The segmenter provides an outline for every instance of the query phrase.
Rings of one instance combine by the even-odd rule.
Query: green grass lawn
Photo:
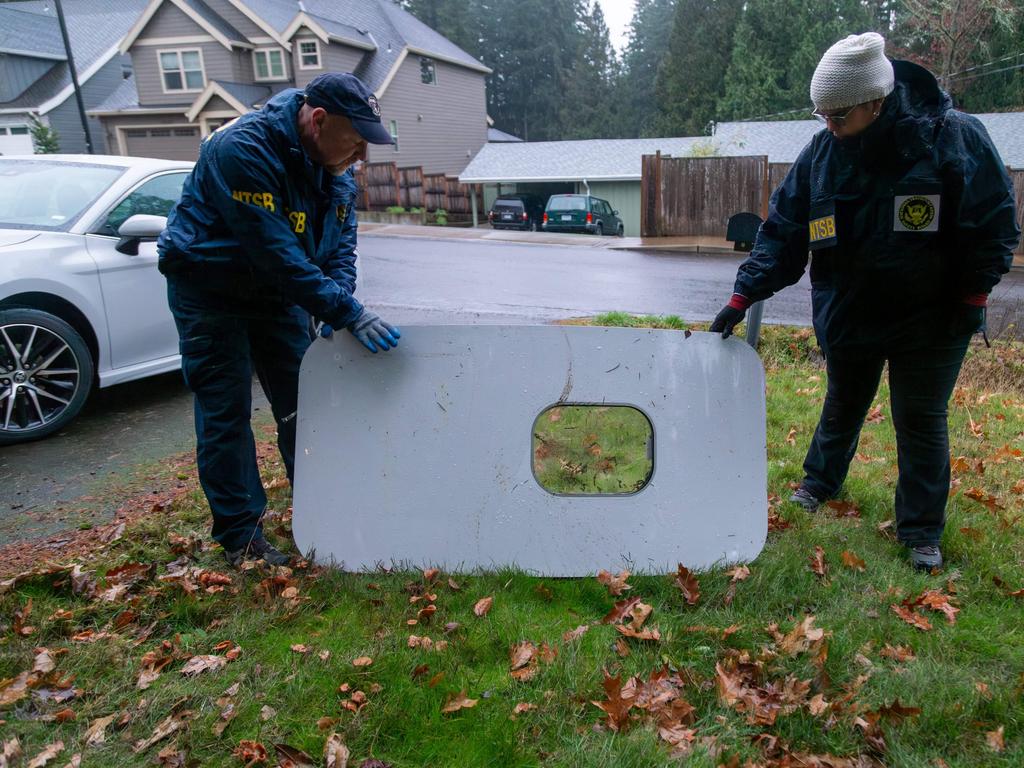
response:
[[[720,569],[697,573],[684,594],[673,575],[629,576],[630,589],[614,597],[598,579],[538,579],[516,572],[347,574],[302,566],[291,571],[227,570],[219,549],[207,544],[208,510],[198,489],[128,527],[121,538],[79,560],[82,572],[28,576],[0,589],[0,752],[17,741],[25,756],[0,761],[24,766],[49,745],[64,744],[49,766],[66,766],[79,753],[82,766],[287,765],[273,745],[305,751],[316,765],[345,765],[324,757],[325,742],[348,745],[351,766],[792,766],[1024,766],[1024,591],[1024,494],[1024,353],[1019,347],[973,348],[949,411],[955,471],[944,548],[948,563],[942,575],[914,574],[890,532],[895,476],[895,440],[883,385],[840,504],[813,516],[786,502],[820,411],[826,382],[808,330],[767,328],[762,348],[767,375],[770,531],[765,550],[748,570]],[[579,413],[563,408],[558,422],[580,436],[571,447],[589,462],[632,449],[628,463],[644,462],[647,451],[614,445]],[[632,613],[636,628],[658,630],[659,640],[638,640],[601,621],[617,602],[636,597],[653,609],[645,623]],[[278,463],[266,466],[272,513],[267,532],[281,542],[288,534],[288,492]],[[182,672],[199,655],[213,668],[188,677]],[[931,624],[919,629],[895,614],[894,605]],[[559,439],[543,416],[534,430],[548,440]],[[107,572],[128,563],[154,564],[154,570]],[[642,446],[638,424],[617,431]],[[443,712],[462,693],[476,704]],[[111,718],[100,742],[93,727],[100,718]],[[489,596],[494,604],[478,616],[473,607]],[[148,668],[155,679],[140,690],[140,674]],[[684,326],[674,318],[654,321],[671,329]],[[621,315],[600,322],[633,323]]]

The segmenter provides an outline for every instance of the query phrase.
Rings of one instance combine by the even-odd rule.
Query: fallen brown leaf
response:
[[[41,768],[55,758],[64,748],[64,741],[58,741],[48,745],[29,762],[26,768]]]
[[[367,667],[373,664],[373,660],[371,657],[363,656],[352,660],[352,665],[356,667]]]
[[[660,631],[655,627],[639,630],[635,629],[631,626],[621,625],[615,625],[615,629],[625,636],[643,641],[660,641]]]
[[[908,646],[893,646],[887,643],[879,654],[883,657],[891,659],[900,662],[913,661],[916,657],[913,650]]]
[[[986,745],[993,751],[999,753],[1003,752],[1005,748],[1004,737],[1004,726],[999,726],[996,730],[992,731],[986,732]]]
[[[187,677],[195,676],[208,671],[217,671],[225,667],[227,663],[227,658],[217,655],[198,655],[191,658],[184,666],[180,672]]]
[[[589,630],[589,625],[581,625],[573,630],[568,631],[563,634],[563,641],[568,643],[578,639]]]
[[[340,734],[336,733],[331,733],[325,742],[324,751],[325,764],[326,768],[347,768],[350,757],[350,751],[344,743]]]
[[[641,601],[641,597],[632,597],[623,600],[615,602],[613,608],[606,616],[602,618],[601,622],[606,624],[619,622],[627,615],[629,615],[634,605]]]
[[[915,611],[903,605],[893,604],[890,609],[898,616],[907,623],[923,631],[930,631],[932,626],[929,620]]]
[[[699,600],[700,596],[699,582],[696,578],[684,565],[680,563],[673,583],[680,589],[686,602],[690,605],[696,605]]]
[[[252,767],[259,763],[267,763],[268,759],[268,755],[265,747],[259,742],[251,740],[241,740],[232,753],[236,757],[248,768]]]
[[[274,743],[274,747],[278,760],[278,764],[279,768],[314,768],[315,764],[313,758],[303,751],[285,744]]]
[[[473,611],[477,617],[485,617],[489,612],[493,604],[493,597],[489,596],[476,601]]]
[[[177,713],[173,713],[158,724],[151,736],[143,740],[137,741],[132,750],[137,754],[146,750],[151,746],[178,731],[185,725],[187,720],[193,713],[189,710],[185,710]]]
[[[864,560],[860,558],[852,552],[848,550],[844,550],[841,555],[844,566],[862,572],[866,571],[866,564]]]
[[[596,576],[599,583],[603,584],[608,590],[610,595],[615,596],[619,596],[624,591],[632,589],[631,585],[627,584],[626,582],[630,575],[630,571],[622,571],[618,574],[614,575],[607,571],[601,569]]]
[[[448,714],[456,712],[462,709],[476,707],[478,700],[468,698],[466,690],[462,690],[457,694],[450,694],[447,698],[445,703],[441,710],[443,714]]]
[[[809,558],[810,569],[814,574],[820,578],[825,578],[827,574],[827,565],[825,561],[825,554],[822,546],[815,546],[814,552]]]
[[[96,746],[104,743],[106,736],[105,730],[113,721],[118,715],[114,714],[93,720],[89,727],[84,734],[85,741],[87,746]]]
[[[605,712],[606,716],[606,723],[610,729],[617,732],[626,729],[630,723],[630,710],[633,705],[633,701],[623,697],[621,676],[611,677],[608,672],[604,670],[604,679],[602,683],[606,698],[604,701],[591,701],[593,705]]]

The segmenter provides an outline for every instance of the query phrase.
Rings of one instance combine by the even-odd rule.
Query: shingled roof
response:
[[[713,136],[651,139],[592,140],[549,142],[489,143],[483,146],[458,178],[464,183],[522,182],[552,180],[637,180],[641,178],[640,157],[660,150],[663,155],[687,156],[696,145],[719,156],[767,156],[770,162],[792,163],[815,134],[824,128],[817,120],[802,121],[748,122],[725,122],[717,125]],[[1024,112],[977,114],[1007,167],[1024,169]]]
[[[0,4],[0,34],[9,38],[13,30],[22,30],[21,43],[45,54],[47,58],[59,47],[60,60],[44,75],[18,96],[7,102],[0,102],[0,109],[15,109],[36,110],[62,95],[69,98],[71,83],[70,70],[64,58],[64,52],[53,2],[49,0],[24,0]],[[117,45],[134,23],[146,4],[145,0],[119,0],[115,3],[105,0],[62,0],[72,50],[80,82],[85,82],[92,73],[117,53]]]

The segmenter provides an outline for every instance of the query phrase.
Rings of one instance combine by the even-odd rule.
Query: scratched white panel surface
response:
[[[692,568],[755,559],[767,535],[765,386],[762,362],[749,346],[735,338],[723,341],[717,334],[641,329],[553,326],[407,326],[398,349],[374,355],[364,350],[347,332],[313,343],[301,368],[293,529],[299,550],[353,571],[381,564],[453,569],[488,568],[510,565],[547,576],[579,576],[627,565],[637,572],[670,572],[681,562]],[[632,405],[648,415],[654,431],[654,469],[649,484],[633,495],[566,496],[549,493],[536,482],[532,470],[532,426],[539,413],[557,403]]]

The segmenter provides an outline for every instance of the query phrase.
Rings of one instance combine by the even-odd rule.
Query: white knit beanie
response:
[[[815,70],[810,87],[811,99],[817,110],[828,111],[840,109],[886,97],[894,88],[894,74],[892,64],[884,55],[884,39],[877,33],[870,32],[858,35],[850,35],[831,46],[822,57]]]

